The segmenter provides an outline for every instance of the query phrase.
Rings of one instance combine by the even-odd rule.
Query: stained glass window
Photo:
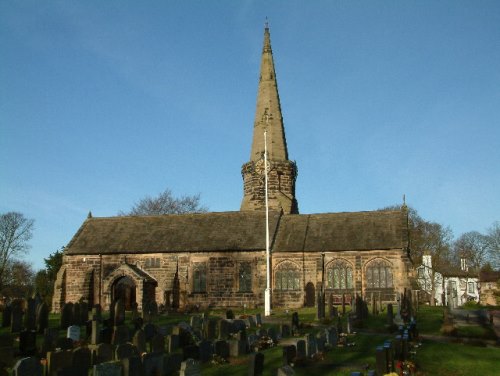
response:
[[[393,288],[393,279],[391,266],[386,262],[382,260],[377,260],[370,263],[366,270],[366,279],[368,288]]]
[[[193,292],[206,292],[206,276],[207,272],[205,263],[198,263],[193,265]]]
[[[347,262],[343,260],[339,260],[329,265],[326,272],[327,282],[326,287],[332,289],[349,289],[353,288],[353,271],[351,266]]]
[[[275,275],[275,286],[276,290],[300,290],[300,272],[298,268],[295,264],[288,262],[284,262],[279,265],[276,270]]]
[[[242,292],[247,292],[252,290],[252,285],[251,264],[249,263],[241,263],[239,267],[239,291]]]

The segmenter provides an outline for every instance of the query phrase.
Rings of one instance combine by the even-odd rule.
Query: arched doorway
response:
[[[133,280],[130,277],[124,276],[119,278],[114,282],[112,290],[112,300],[115,301],[120,298],[124,303],[126,310],[131,310],[132,304],[136,303],[136,286]]]
[[[315,287],[313,283],[312,282],[308,282],[305,287],[305,306],[308,307],[314,307],[315,305]]]

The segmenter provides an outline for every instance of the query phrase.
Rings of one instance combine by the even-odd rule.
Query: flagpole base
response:
[[[271,290],[270,288],[266,288],[265,291],[265,310],[264,315],[266,316],[270,316],[271,314]]]

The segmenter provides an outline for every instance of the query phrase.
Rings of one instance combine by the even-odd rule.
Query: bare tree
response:
[[[147,215],[177,214],[206,212],[208,209],[200,204],[200,195],[186,196],[182,196],[179,198],[174,197],[172,193],[168,188],[165,191],[161,193],[156,197],[147,196],[135,203],[130,211],[126,213],[120,212],[119,215],[130,215],[134,216]]]
[[[487,233],[488,245],[488,258],[494,269],[500,270],[500,222],[495,222],[490,228]]]
[[[34,220],[32,219],[25,218],[23,214],[16,212],[10,212],[0,215],[0,289],[3,287],[6,275],[6,271],[9,266],[16,258],[25,254],[29,248],[29,241],[32,237],[34,225]]]
[[[458,260],[464,258],[469,262],[471,267],[479,269],[485,264],[487,260],[489,244],[488,237],[476,231],[472,231],[462,234],[454,243],[454,257]]]

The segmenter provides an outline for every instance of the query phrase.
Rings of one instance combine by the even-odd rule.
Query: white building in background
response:
[[[417,281],[420,288],[427,296],[427,301],[431,301],[430,297],[432,293],[432,281],[434,278],[434,297],[436,305],[449,305],[453,307],[461,306],[468,301],[474,301],[479,302],[478,278],[477,271],[469,270],[466,258],[462,258],[460,268],[455,270],[452,268],[445,272],[439,272],[432,267],[432,255],[424,255],[422,259],[422,264],[417,269]]]

